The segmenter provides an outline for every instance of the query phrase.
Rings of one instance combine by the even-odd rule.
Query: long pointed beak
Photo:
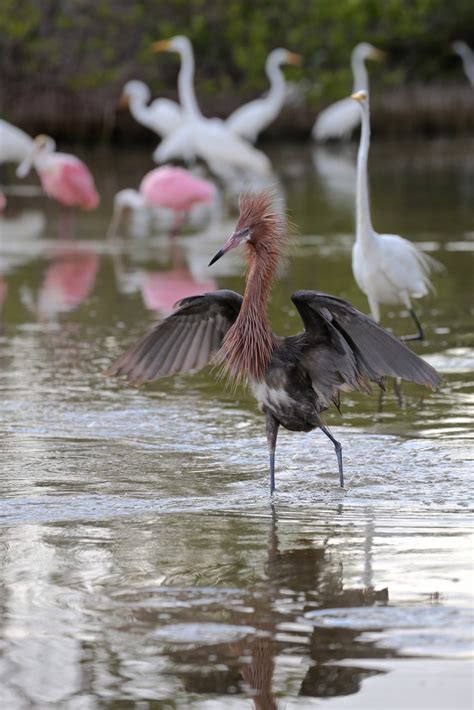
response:
[[[370,59],[372,59],[378,61],[383,61],[385,60],[387,56],[386,52],[383,51],[377,48],[374,48],[370,54]]]
[[[303,62],[303,59],[301,55],[292,52],[288,52],[287,54],[286,61],[287,64],[295,66],[301,66]]]
[[[127,94],[122,94],[118,101],[118,107],[121,109],[125,109],[129,107],[129,98]]]
[[[216,261],[217,261],[226,253],[224,249],[220,249],[216,254],[211,260],[208,265],[209,266],[213,265]]]
[[[231,250],[235,248],[245,240],[249,238],[249,229],[246,229],[235,232],[231,235],[223,246],[211,260],[209,263],[209,267],[213,264],[218,260],[226,253]]]
[[[161,41],[154,42],[151,46],[152,52],[155,53],[163,52],[168,50],[170,46],[170,40],[159,40]]]

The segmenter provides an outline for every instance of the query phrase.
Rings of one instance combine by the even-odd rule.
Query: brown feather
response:
[[[217,363],[222,365],[225,373],[238,380],[242,381],[263,379],[275,346],[275,339],[267,319],[267,301],[270,288],[282,255],[287,246],[289,239],[288,223],[284,212],[280,209],[272,192],[266,191],[256,194],[243,194],[240,199],[240,213],[236,231],[249,228],[251,235],[246,245],[247,268],[245,294],[240,312],[235,322],[228,332],[216,359]]]

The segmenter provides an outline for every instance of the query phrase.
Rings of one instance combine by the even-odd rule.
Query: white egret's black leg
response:
[[[423,340],[425,336],[423,328],[414,310],[413,309],[409,309],[410,314],[414,321],[418,330],[417,334],[411,335],[401,336],[400,339],[405,342],[410,341]]]
[[[343,465],[342,458],[342,445],[333,437],[328,428],[324,426],[320,426],[321,429],[326,436],[331,440],[334,445],[336,453],[338,464],[340,480],[340,486],[344,487]]]
[[[270,461],[270,493],[273,494],[275,487],[275,457],[276,443],[279,426],[279,422],[269,413],[266,414],[266,430]]]

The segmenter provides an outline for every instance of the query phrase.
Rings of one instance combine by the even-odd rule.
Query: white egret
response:
[[[266,73],[270,81],[270,91],[264,96],[247,103],[237,109],[226,119],[225,124],[236,134],[248,140],[254,144],[257,140],[259,133],[272,123],[281,111],[287,97],[285,77],[280,67],[284,64],[300,66],[301,62],[301,56],[282,48],[276,48],[268,56],[266,62]]]
[[[404,340],[416,340],[424,338],[423,330],[411,303],[411,298],[419,298],[425,296],[433,288],[429,276],[432,269],[442,267],[439,263],[419,250],[414,244],[398,235],[388,234],[379,234],[373,229],[370,212],[367,165],[370,140],[370,119],[368,94],[364,91],[359,91],[350,97],[361,112],[362,125],[357,164],[356,212],[356,239],[352,252],[352,267],[355,280],[358,286],[367,296],[372,317],[376,322],[380,322],[380,304],[395,305],[402,305],[408,309],[418,329],[418,334],[411,336],[405,336]]]
[[[25,132],[4,120],[0,118],[0,163],[9,162],[21,163],[31,151],[33,146],[33,139]]]
[[[180,102],[183,112],[183,122],[163,140],[156,150],[153,156],[156,162],[162,163],[178,158],[188,160],[198,157],[205,161],[213,172],[227,180],[239,171],[269,174],[270,170],[270,162],[265,154],[256,149],[243,139],[237,136],[220,120],[216,118],[209,119],[203,116],[196,99],[194,88],[194,57],[191,43],[187,37],[177,36],[169,40],[155,42],[152,49],[156,52],[170,51],[179,53],[181,60],[181,66],[178,78],[178,90]]]
[[[457,54],[461,58],[465,73],[471,85],[474,86],[474,52],[464,41],[458,40],[452,43],[451,47],[453,52]]]
[[[122,96],[120,102],[121,106],[128,106],[132,115],[137,122],[152,130],[162,138],[166,136],[178,127],[183,119],[182,111],[178,103],[166,98],[159,98],[150,103],[151,95],[150,89],[144,82],[136,80],[131,80],[124,85],[122,92]]]
[[[360,114],[355,103],[348,97],[332,104],[319,114],[314,124],[312,131],[313,138],[319,141],[325,141],[331,139],[349,140],[353,131],[360,123]],[[368,92],[369,81],[367,69],[364,62],[368,59],[380,60],[386,55],[378,49],[369,43],[364,42],[356,45],[352,52],[351,63],[353,78],[353,92],[362,91]]]

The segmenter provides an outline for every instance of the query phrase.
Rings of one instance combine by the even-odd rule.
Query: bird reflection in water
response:
[[[99,267],[99,255],[90,248],[78,248],[78,244],[66,239],[56,250],[51,263],[44,273],[41,285],[35,298],[30,289],[24,287],[22,293],[22,299],[24,303],[37,317],[39,321],[54,323],[60,314],[70,312],[78,308],[88,297],[92,291],[95,283]]]
[[[118,288],[120,292],[129,294],[137,290],[141,291],[142,296],[145,307],[162,315],[167,315],[171,313],[177,301],[186,297],[199,295],[217,288],[217,282],[211,278],[204,279],[196,278],[186,264],[181,247],[173,237],[169,239],[169,253],[172,267],[168,270],[150,271],[126,268],[122,254],[118,252],[113,253],[112,259]]]
[[[275,710],[284,706],[279,703],[278,696],[282,693],[276,672],[277,667],[285,666],[285,658],[300,658],[292,674],[291,697],[298,696],[326,698],[357,693],[364,679],[384,671],[350,665],[337,665],[343,659],[394,657],[393,649],[377,648],[373,642],[360,640],[361,630],[348,628],[316,628],[302,616],[309,610],[319,609],[368,607],[388,602],[388,589],[376,590],[372,583],[372,546],[374,534],[373,519],[368,517],[364,538],[364,568],[362,573],[363,587],[343,588],[343,562],[335,563],[328,547],[328,538],[320,547],[306,539],[300,540],[297,547],[284,550],[280,547],[277,512],[272,504],[265,571],[267,581],[258,583],[247,599],[243,600],[246,610],[244,618],[241,610],[231,610],[229,623],[251,625],[256,630],[252,635],[231,643],[189,648],[170,647],[169,654],[175,667],[188,668],[180,674],[186,692],[200,694],[217,693],[221,695],[247,694],[257,710]]]

